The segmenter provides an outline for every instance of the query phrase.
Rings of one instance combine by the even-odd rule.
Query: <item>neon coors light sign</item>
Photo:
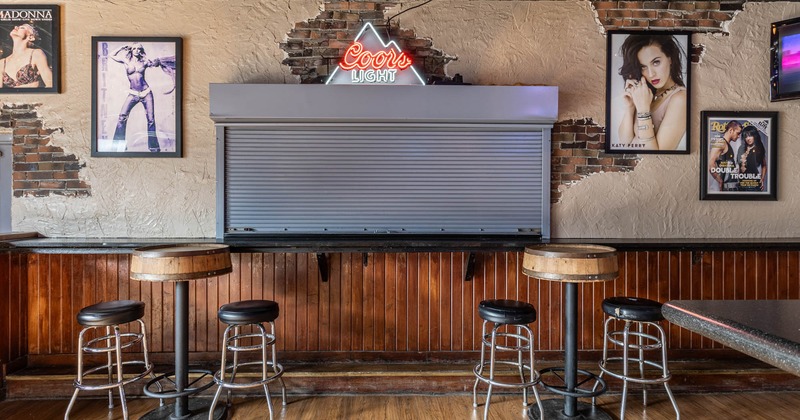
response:
[[[393,41],[385,43],[371,24],[366,23],[346,51],[344,56],[325,83],[327,84],[386,85],[425,85],[424,81],[413,66],[411,58]]]

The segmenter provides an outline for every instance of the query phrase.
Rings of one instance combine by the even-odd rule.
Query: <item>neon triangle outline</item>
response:
[[[387,44],[383,39],[378,33],[370,22],[367,22],[362,28],[356,36],[352,42],[356,42],[360,39],[367,28],[371,29],[372,31],[384,48],[390,48],[392,45],[398,52],[403,53],[403,50],[399,48],[399,46],[394,40],[390,40]],[[416,70],[413,64],[409,67],[423,86],[427,84],[425,82]],[[326,80],[325,84],[328,85],[333,78],[340,69],[339,63],[337,63],[336,67],[327,80]]]

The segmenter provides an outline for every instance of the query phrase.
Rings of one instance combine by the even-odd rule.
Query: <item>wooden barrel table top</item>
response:
[[[526,247],[523,260],[523,273],[531,277],[562,282],[596,282],[614,280],[618,275],[618,262],[616,249],[605,246],[585,244],[550,244]]]
[[[145,281],[155,281],[160,282],[192,280],[217,276],[230,273],[232,269],[229,246],[222,244],[176,244],[149,246],[135,249],[131,261],[131,279]]]

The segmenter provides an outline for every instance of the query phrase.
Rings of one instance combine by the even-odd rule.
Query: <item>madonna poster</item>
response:
[[[60,75],[59,71],[60,57],[60,23],[59,5],[0,5],[0,66],[2,70],[2,83],[0,87],[1,94],[27,93],[60,93]]]

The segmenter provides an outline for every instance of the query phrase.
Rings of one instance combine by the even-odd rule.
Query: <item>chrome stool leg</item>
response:
[[[115,345],[115,349],[117,364],[116,362],[117,370],[117,380],[120,397],[120,402],[123,412],[123,418],[127,420],[128,418],[128,412],[124,388],[123,364],[122,360],[121,339],[119,327],[120,326],[114,325]]]
[[[473,407],[476,408],[478,407],[477,396],[477,390],[480,380],[479,376],[482,375],[485,364],[485,347],[486,349],[484,338],[486,335],[486,326],[488,321],[484,321],[482,325],[481,342],[481,349],[480,362],[477,373],[475,381],[473,388]]]
[[[108,382],[109,384],[113,383],[113,368],[112,357],[111,352],[107,352],[107,356]],[[108,389],[108,409],[114,409],[113,396],[112,389]],[[111,337],[111,327],[107,325],[106,330],[106,336],[109,337],[106,344],[108,348],[111,348],[112,342],[110,338]]]
[[[221,368],[219,372],[219,377],[220,381],[224,383],[225,379],[226,365],[226,360],[228,336],[229,331],[234,327],[229,325],[225,330],[223,334],[222,346],[221,365],[220,363]],[[214,414],[217,403],[221,393],[225,387],[219,385],[212,400],[209,410],[209,420],[214,420]],[[228,391],[228,395],[230,395],[230,391]]]
[[[664,385],[669,398],[674,409],[676,413],[676,419],[680,420],[680,412],[675,398],[667,381],[671,376],[668,369],[667,353],[666,344],[662,344],[661,348],[662,362],[662,376],[665,380],[664,381]],[[662,343],[667,343],[665,331],[663,329],[660,324],[653,324],[658,331]]]
[[[273,371],[277,376],[278,372],[277,367],[279,366],[277,362],[277,344],[276,342],[272,344],[271,349],[272,363]],[[282,376],[278,376],[278,381],[281,387],[282,401],[282,406],[287,406],[286,389],[285,384],[282,378]],[[276,334],[274,321],[270,321],[269,323],[271,327],[271,333],[272,337],[277,337]]]
[[[623,331],[623,380],[623,389],[621,399],[620,420],[624,420],[625,411],[629,379],[629,347],[630,321],[625,321],[625,325]]]
[[[599,380],[605,373],[604,367],[608,359],[608,350],[609,336],[608,332],[609,328],[609,324],[614,318],[608,317],[604,323],[603,345],[603,349],[602,358],[600,363],[601,371],[598,376]],[[592,389],[593,393],[598,388],[599,382],[596,382]],[[592,406],[596,406],[596,396],[592,396]]]
[[[64,420],[69,420],[69,414],[75,403],[77,399],[79,391],[82,384],[83,374],[83,341],[85,333],[90,329],[85,328],[80,331],[78,339],[78,371],[77,376],[75,382],[75,389],[72,396],[65,413]]]
[[[154,368],[154,365],[150,363],[149,358],[149,353],[147,341],[147,336],[145,323],[139,318],[138,323],[140,324],[142,339],[143,357],[145,366]],[[156,375],[153,368],[151,368],[149,375],[152,379],[156,379]],[[159,406],[164,406],[165,404],[163,398],[159,398]],[[158,391],[162,391],[162,387],[160,383],[157,382],[156,385]]]
[[[644,353],[643,340],[644,328],[643,330],[644,323],[638,322],[638,330],[639,334],[637,338],[638,348],[639,353],[638,360],[639,370],[640,374],[640,378],[645,378],[644,369]],[[643,382],[642,386],[643,400],[643,406],[647,407],[647,384]]]

